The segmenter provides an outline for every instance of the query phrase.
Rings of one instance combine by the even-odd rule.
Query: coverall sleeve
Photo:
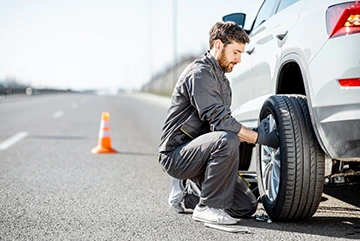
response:
[[[205,68],[199,68],[190,75],[190,88],[188,88],[189,92],[190,100],[191,104],[196,108],[198,113],[201,120],[209,122],[211,131],[218,131],[222,130],[231,131],[235,133],[239,132],[241,128],[241,125],[231,114],[230,108],[226,107],[221,96],[221,91],[219,88],[219,84],[209,70]]]

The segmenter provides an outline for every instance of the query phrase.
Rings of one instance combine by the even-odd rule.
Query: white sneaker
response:
[[[192,218],[197,221],[206,222],[204,223],[224,224],[222,225],[236,224],[239,220],[233,218],[223,210],[221,209],[217,209],[206,206],[204,207],[200,207],[197,205],[194,210],[193,213]]]
[[[183,194],[184,190],[183,180],[176,179],[171,177],[170,184],[170,192],[169,196],[168,201],[169,206],[175,210],[176,212],[180,213],[184,212],[184,208],[182,207],[181,203],[183,199],[184,193]]]

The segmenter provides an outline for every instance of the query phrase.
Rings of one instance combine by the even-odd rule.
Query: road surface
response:
[[[248,233],[232,233],[206,228],[202,223],[191,220],[191,211],[184,214],[177,214],[168,207],[169,178],[161,169],[158,163],[157,149],[169,99],[145,94],[131,94],[126,93],[113,96],[101,96],[86,94],[64,94],[24,97],[0,100],[0,240],[360,240],[360,185],[333,187],[325,187],[323,199],[317,212],[310,221],[299,223],[267,223],[249,219],[242,219],[238,225],[248,228]],[[112,147],[119,152],[115,154],[92,154],[91,149],[97,145],[101,113],[110,112],[110,128]],[[258,213],[263,213],[260,203]]]

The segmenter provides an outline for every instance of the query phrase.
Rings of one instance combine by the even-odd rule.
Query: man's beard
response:
[[[228,73],[232,71],[234,66],[237,64],[235,63],[227,60],[227,59],[225,55],[225,48],[223,48],[218,59],[219,64],[222,69],[225,73]]]

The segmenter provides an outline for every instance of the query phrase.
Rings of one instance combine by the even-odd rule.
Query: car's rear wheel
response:
[[[299,221],[309,219],[316,211],[320,202],[323,190],[324,172],[324,163],[325,157],[323,152],[318,143],[312,127],[306,99],[304,96],[296,95],[275,95],[266,100],[260,112],[260,120],[267,118],[269,119],[269,127],[267,131],[277,130],[280,138],[280,147],[276,150],[270,147],[259,145],[257,147],[257,174],[259,190],[263,205],[271,219],[281,221]]]

